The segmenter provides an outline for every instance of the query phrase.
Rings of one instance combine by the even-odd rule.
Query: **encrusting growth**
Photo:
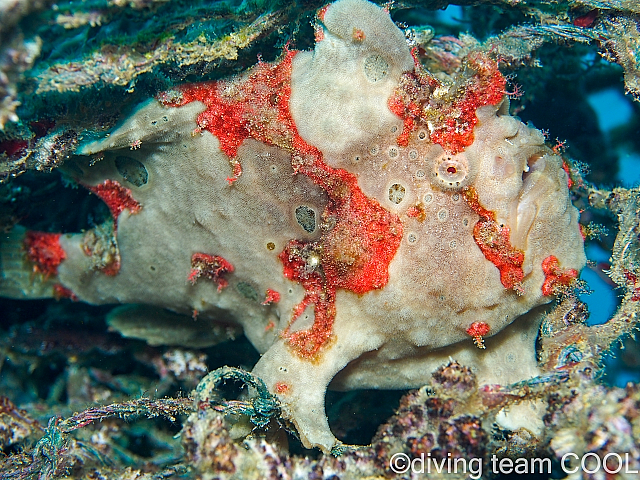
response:
[[[86,187],[91,191],[100,197],[108,207],[116,223],[120,214],[127,208],[132,215],[138,213],[142,207],[132,196],[131,190],[122,186],[119,182],[108,179],[98,185]]]
[[[476,346],[481,349],[485,349],[486,348],[483,340],[483,336],[485,336],[489,333],[490,329],[489,325],[484,322],[474,322],[466,331],[473,339]]]
[[[575,269],[561,269],[558,260],[555,256],[551,255],[543,260],[542,264],[542,268],[545,275],[545,280],[542,287],[542,291],[544,296],[557,295],[561,291],[568,288],[574,283],[578,276],[578,271]]]
[[[27,231],[24,241],[24,245],[27,255],[28,260],[33,264],[33,269],[34,273],[40,273],[47,277],[56,275],[58,267],[62,261],[66,258],[66,253],[59,244],[61,234],[31,231]]]
[[[194,253],[191,259],[191,270],[187,279],[193,286],[201,276],[209,279],[216,283],[218,292],[228,285],[228,280],[223,276],[234,271],[233,265],[223,258],[219,256],[202,253]]]
[[[476,243],[486,258],[497,267],[500,272],[500,279],[503,286],[508,289],[513,289],[517,292],[524,294],[521,283],[524,278],[522,267],[524,260],[524,252],[513,247],[510,242],[510,228],[505,225],[498,224],[495,213],[487,210],[479,204],[477,192],[473,187],[468,187],[463,191],[464,197],[468,204],[480,217],[473,230],[473,237]]]

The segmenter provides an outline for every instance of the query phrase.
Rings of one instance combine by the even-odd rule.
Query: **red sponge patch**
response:
[[[28,260],[32,263],[34,272],[41,273],[46,277],[57,274],[57,268],[67,255],[60,245],[59,241],[61,234],[57,233],[50,233],[34,231],[28,231],[25,237],[24,242]]]

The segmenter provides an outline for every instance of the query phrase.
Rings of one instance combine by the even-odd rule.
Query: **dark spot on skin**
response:
[[[306,206],[302,205],[296,208],[295,214],[297,223],[308,233],[313,233],[316,228],[316,214],[314,210]]]

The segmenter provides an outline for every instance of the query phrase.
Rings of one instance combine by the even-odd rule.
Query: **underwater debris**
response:
[[[278,23],[278,14],[264,14],[251,23],[230,34],[211,42],[203,36],[194,41],[182,43],[169,38],[149,52],[140,53],[134,48],[122,48],[114,54],[107,52],[96,52],[87,58],[75,62],[54,64],[37,75],[37,93],[79,91],[80,89],[103,84],[121,86],[125,86],[132,90],[139,76],[149,73],[166,63],[182,68],[196,64],[208,64],[223,60],[237,60],[239,50],[249,47],[259,37],[271,31]]]
[[[53,416],[44,430],[44,434],[32,449],[8,457],[0,462],[0,479],[28,479],[33,478],[50,479],[68,475],[71,471],[92,463],[90,459],[99,464],[104,462],[99,453],[90,446],[66,437],[71,432],[95,422],[99,422],[112,417],[130,419],[142,416],[149,418],[161,416],[175,423],[179,415],[192,411],[191,399],[154,399],[143,398],[123,403],[88,409],[64,420]]]
[[[587,382],[590,369],[579,362],[561,372],[554,372],[510,386],[486,386],[478,390],[472,370],[453,361],[435,371],[432,379],[426,386],[403,397],[396,414],[380,427],[370,446],[352,448],[344,446],[334,451],[335,456],[324,456],[314,459],[288,453],[281,443],[255,434],[240,444],[234,439],[229,417],[253,416],[254,425],[267,426],[278,409],[263,384],[248,373],[235,369],[221,369],[202,381],[196,390],[199,401],[184,399],[180,402],[154,401],[147,399],[85,411],[66,420],[52,419],[45,434],[33,450],[34,463],[18,469],[15,456],[0,466],[1,478],[24,478],[69,467],[71,459],[76,472],[97,469],[86,457],[91,450],[66,440],[68,432],[110,415],[161,415],[169,417],[191,412],[182,429],[181,438],[185,451],[183,462],[173,468],[181,468],[195,478],[205,478],[213,472],[219,479],[291,479],[294,471],[301,475],[335,475],[339,478],[360,479],[403,473],[404,462],[391,463],[391,458],[404,458],[408,463],[425,456],[431,463],[431,479],[485,478],[483,474],[497,473],[493,462],[510,466],[520,473],[532,472],[551,474],[551,457],[561,461],[568,451],[580,458],[591,451],[601,461],[621,451],[624,470],[632,472],[638,469],[639,433],[637,425],[640,391],[636,386],[608,389]],[[506,404],[516,409],[519,402],[535,400],[546,410],[544,436],[536,437],[525,429],[496,432],[494,425],[496,415]],[[262,392],[257,403],[233,401],[224,403],[218,408],[210,408],[215,388],[222,380],[235,378],[245,381]],[[85,465],[70,454],[85,448]],[[575,468],[572,456],[564,471]],[[580,431],[588,424],[588,432]],[[110,471],[103,466],[97,470]]]
[[[37,135],[27,141],[6,141],[3,153],[0,149],[0,159],[4,159],[6,163],[0,171],[0,181],[23,172],[30,170],[49,172],[63,165],[66,160],[72,155],[78,143],[77,133],[73,130],[61,129],[56,129],[42,136]]]
[[[264,382],[258,377],[241,369],[229,367],[223,367],[210,373],[202,379],[194,391],[196,410],[212,408],[225,414],[236,415],[246,415],[256,427],[265,427],[271,419],[279,415],[279,407],[278,400],[268,390]],[[237,380],[256,391],[256,395],[246,401],[216,401],[219,396],[217,387],[225,380]]]
[[[25,72],[32,68],[41,51],[42,41],[38,36],[25,40],[23,36],[19,35],[11,39],[11,41],[0,46],[0,64],[1,68],[0,81],[0,131],[4,130],[8,122],[17,122],[19,118],[16,112],[17,107],[22,103],[19,99],[20,91],[19,85],[23,79],[22,76]]]
[[[37,421],[29,417],[28,413],[24,410],[17,408],[10,399],[4,396],[0,396],[0,450],[4,450],[13,445],[22,443],[26,439],[42,431],[41,427]]]

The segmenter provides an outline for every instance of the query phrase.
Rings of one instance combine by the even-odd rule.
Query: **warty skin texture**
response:
[[[325,388],[406,388],[424,385],[432,371],[452,357],[475,368],[479,383],[510,383],[537,375],[534,343],[544,306],[554,298],[541,291],[548,277],[541,265],[551,255],[558,260],[560,274],[578,271],[586,264],[576,210],[571,204],[562,159],[545,146],[542,134],[509,115],[507,100],[478,103],[467,147],[452,151],[433,141],[434,128],[417,113],[413,123],[390,109],[390,101],[415,67],[408,44],[385,10],[362,0],[340,0],[320,13],[316,49],[312,52],[285,52],[278,68],[260,63],[253,72],[268,71],[266,85],[246,76],[213,86],[180,87],[147,102],[104,139],[82,144],[75,177],[83,185],[94,188],[108,179],[118,181],[142,207],[135,213],[125,208],[116,218],[120,266],[115,275],[96,268],[95,251],[87,253],[85,233],[59,237],[66,256],[49,282],[58,282],[81,300],[91,303],[144,303],[241,326],[249,339],[263,355],[253,370],[280,400],[284,415],[294,423],[305,446],[329,451],[338,443],[328,425],[324,411]],[[207,277],[193,274],[193,255],[200,253],[222,258],[232,266]],[[503,417],[505,426],[537,428],[530,404]],[[489,330],[485,351],[477,348],[467,331],[477,321]],[[148,175],[147,182],[137,186],[121,165],[140,161]],[[425,98],[437,98],[432,84],[421,83]],[[262,305],[269,290],[280,294],[279,301]],[[243,112],[222,106],[240,99]],[[244,122],[229,136],[236,115]],[[246,112],[253,94],[257,108]],[[203,93],[217,88],[214,101]],[[221,118],[221,128],[211,124]]]

